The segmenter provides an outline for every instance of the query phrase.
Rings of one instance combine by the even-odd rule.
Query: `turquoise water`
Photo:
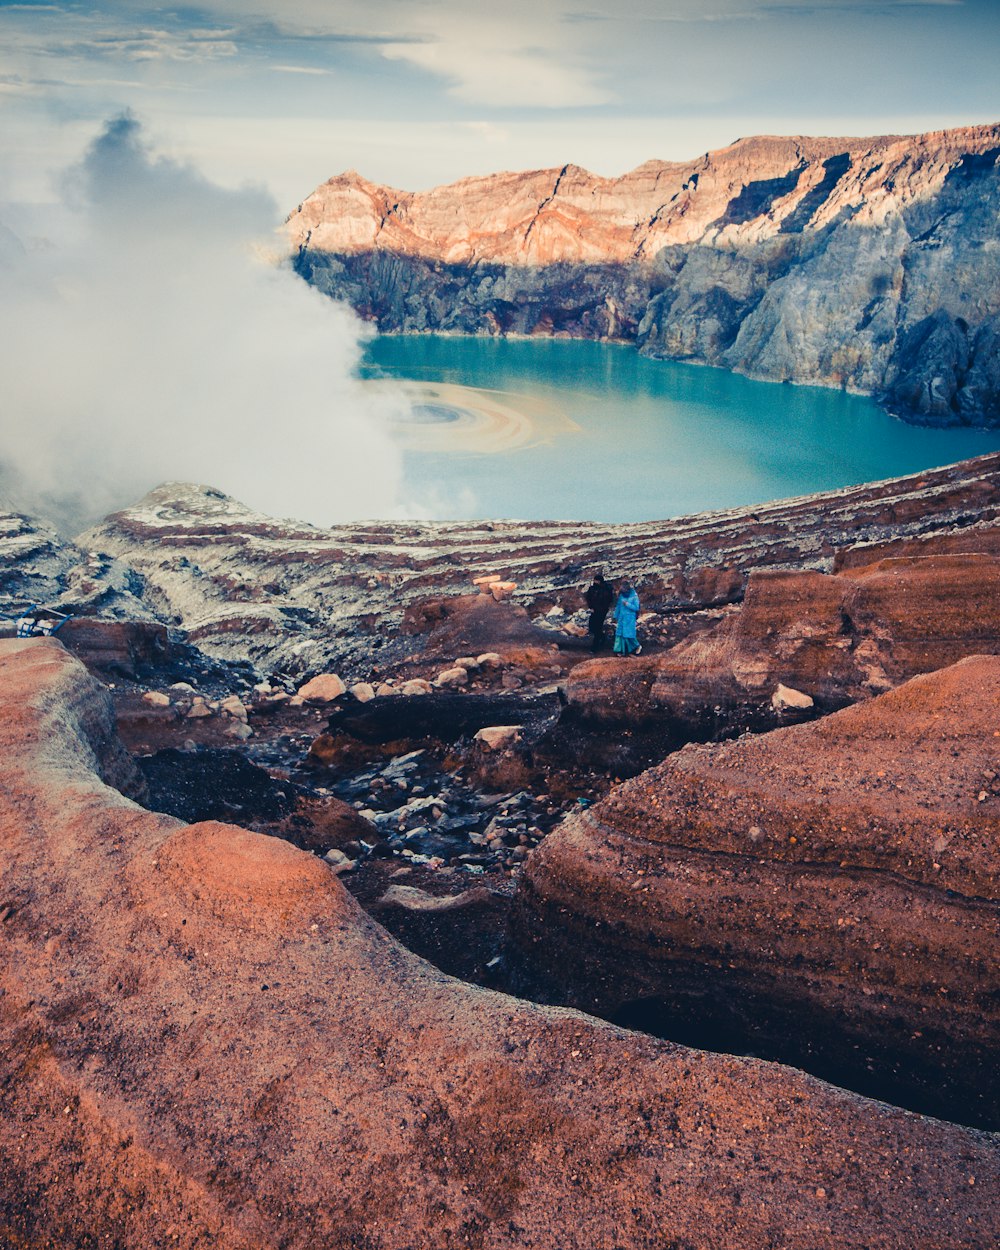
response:
[[[890,418],[871,400],[827,389],[756,382],[718,369],[644,359],[630,346],[560,340],[513,340],[440,336],[388,336],[375,338],[368,347],[364,376],[411,379],[423,384],[450,384],[445,403],[436,391],[430,400],[416,404],[404,455],[408,492],[439,519],[495,518],[639,521],[756,503],[915,472],[1000,448],[1000,432],[924,429]],[[507,412],[527,414],[515,433],[504,418],[481,417],[485,391]]]

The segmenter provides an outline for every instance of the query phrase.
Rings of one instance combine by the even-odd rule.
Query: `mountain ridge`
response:
[[[835,386],[877,396],[887,408],[913,421],[994,426],[1000,418],[1000,123],[900,137],[751,136],[687,162],[647,161],[617,179],[600,178],[575,165],[474,177],[416,194],[380,186],[351,171],[322,183],[289,217],[285,228],[299,274],[319,289],[348,303],[383,331],[570,336],[632,342],[646,355],[722,366],[763,379]]]

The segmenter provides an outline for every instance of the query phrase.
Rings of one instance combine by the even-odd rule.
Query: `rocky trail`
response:
[[[624,1247],[678,1244],[820,1247],[929,1245],[986,1250],[1000,1232],[988,1180],[998,1166],[996,801],[1000,779],[997,708],[1000,456],[893,482],[658,526],[357,526],[326,532],[265,518],[204,487],[166,486],[72,544],[28,518],[6,518],[1,607],[13,618],[32,601],[75,613],[54,640],[0,641],[0,730],[8,736],[1,934],[19,953],[3,975],[6,1121],[25,1137],[0,1132],[0,1230],[16,1244],[87,1245],[74,1222],[89,1203],[114,1244],[273,1245],[278,1211],[292,1212],[288,1245],[408,1246],[373,1187],[380,1168],[415,1206],[419,1245],[541,1246],[590,1244],[607,1219]],[[639,657],[591,656],[581,590],[598,566],[636,579],[644,607]],[[318,1151],[356,1194],[330,1206],[315,1169],[274,1168],[275,1159]],[[8,1199],[31,1190],[30,1169],[50,1178],[32,1213]],[[108,1161],[126,1136],[131,1182]],[[182,1182],[168,1199],[155,1178],[165,1166]],[[61,1166],[78,1178],[69,1189],[51,1179]]]

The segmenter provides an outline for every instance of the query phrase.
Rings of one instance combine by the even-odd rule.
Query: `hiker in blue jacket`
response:
[[[637,616],[640,610],[640,603],[637,593],[629,581],[625,581],[621,586],[614,612],[614,617],[616,624],[616,632],[613,649],[615,654],[622,655],[639,654],[642,646],[637,642],[636,629]]]

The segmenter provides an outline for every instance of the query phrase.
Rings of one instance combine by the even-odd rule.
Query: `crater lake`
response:
[[[644,358],[632,346],[563,339],[522,340],[433,335],[376,336],[366,344],[362,375],[374,385],[402,385],[408,399],[407,413],[394,422],[394,435],[403,447],[407,496],[426,516],[441,519],[503,518],[541,520],[645,521],[759,503],[918,472],[1000,448],[1000,431],[914,427],[888,415],[872,399],[831,389],[758,382],[721,369]]]

